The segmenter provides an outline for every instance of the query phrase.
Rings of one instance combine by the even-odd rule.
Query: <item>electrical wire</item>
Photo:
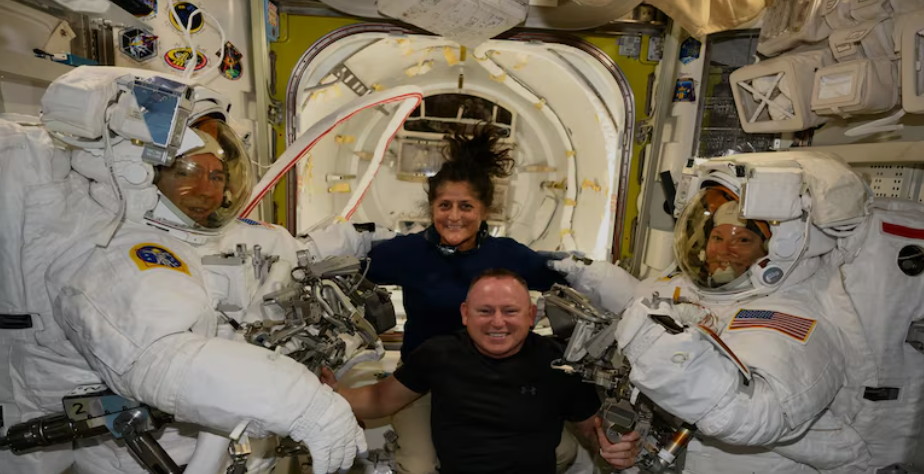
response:
[[[212,21],[213,25],[219,32],[221,40],[219,52],[219,58],[217,62],[207,69],[200,72],[200,78],[211,72],[223,62],[224,58],[226,38],[225,32],[221,25],[213,15],[204,10],[201,5],[193,12],[189,16],[185,24],[183,23],[175,9],[175,4],[172,0],[168,0],[168,6],[171,16],[177,25],[182,25],[182,32],[190,52],[190,60],[184,69],[183,76],[186,79],[191,78],[195,71],[198,60],[197,50],[192,39],[192,23],[197,15],[206,16]]]
[[[106,146],[104,140],[87,140],[67,135],[61,132],[48,130],[48,133],[53,136],[53,138],[69,146],[82,149],[92,149],[103,150]],[[111,142],[112,145],[116,145],[122,142],[124,138],[117,135],[116,140]]]
[[[355,292],[359,287],[363,280],[365,279],[371,265],[372,258],[366,257],[367,263],[366,261],[366,266],[361,276],[356,282],[349,290],[346,294],[351,294]]]
[[[117,231],[125,215],[126,207],[125,200],[114,169],[115,162],[108,122],[103,132],[104,154],[104,160],[109,171],[110,183],[116,198],[118,199],[118,209],[112,220],[100,231],[102,232],[98,237],[96,243],[98,247],[107,247]]]

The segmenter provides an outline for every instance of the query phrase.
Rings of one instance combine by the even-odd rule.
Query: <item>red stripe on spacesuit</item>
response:
[[[882,228],[883,232],[901,237],[924,240],[924,229],[917,229],[890,223],[882,222]]]

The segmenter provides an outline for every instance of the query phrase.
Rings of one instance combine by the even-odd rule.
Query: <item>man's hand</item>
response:
[[[601,457],[614,467],[618,469],[625,469],[633,466],[639,451],[638,442],[640,435],[634,431],[622,436],[620,441],[616,443],[611,443],[604,433],[601,420],[598,416],[595,420],[595,427],[597,435],[597,440],[600,446],[599,453]]]
[[[335,375],[332,370],[328,367],[325,366],[321,368],[321,372],[319,378],[322,383],[330,387],[334,392],[338,392],[338,382]]]

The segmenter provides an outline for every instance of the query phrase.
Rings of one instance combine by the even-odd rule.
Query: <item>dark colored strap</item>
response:
[[[29,329],[33,327],[32,314],[0,314],[0,329],[7,330],[12,330]]]
[[[863,398],[874,402],[896,400],[899,398],[900,389],[895,387],[867,387],[865,389]]]
[[[684,331],[684,327],[680,325],[671,317],[666,315],[654,314],[650,314],[649,317],[655,322],[662,326],[668,333],[673,335],[678,334]]]
[[[376,226],[374,222],[370,222],[366,223],[354,223],[353,225],[356,231],[361,232],[375,232]]]

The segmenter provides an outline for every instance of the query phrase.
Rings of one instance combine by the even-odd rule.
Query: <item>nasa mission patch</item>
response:
[[[189,267],[180,258],[164,247],[153,243],[144,243],[134,246],[130,251],[130,256],[139,269],[143,271],[158,268],[166,268],[190,275]]]

